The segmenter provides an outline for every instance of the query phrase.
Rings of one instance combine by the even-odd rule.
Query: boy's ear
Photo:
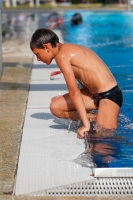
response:
[[[45,44],[43,44],[44,49],[51,49],[51,44],[49,43]]]

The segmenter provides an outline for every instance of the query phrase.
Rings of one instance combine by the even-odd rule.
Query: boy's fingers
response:
[[[85,133],[84,135],[77,134],[77,138],[81,139],[85,137]]]
[[[88,131],[84,132],[84,135],[87,136],[88,135]]]

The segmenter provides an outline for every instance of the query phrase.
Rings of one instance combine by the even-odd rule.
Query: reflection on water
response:
[[[97,167],[133,167],[133,143],[132,128],[131,131],[130,131],[126,129],[126,125],[131,123],[129,119],[128,121],[126,116],[124,122],[124,117],[120,118],[119,119],[119,125],[117,130],[112,130],[106,129],[103,127],[99,125],[94,124],[92,129],[91,129],[86,137],[86,141],[88,145],[84,154],[88,155],[89,160],[91,155],[93,162],[96,168]],[[84,156],[80,156],[80,158],[79,162],[84,163],[85,166],[85,161],[89,162],[85,158],[84,160]],[[123,124],[123,125],[120,124],[124,123]]]
[[[118,121],[118,126],[117,130],[113,129],[106,129],[102,126],[94,123],[91,123],[91,128],[88,134],[85,136],[86,150],[73,161],[85,167],[133,167],[133,139],[131,122],[129,118],[122,113],[120,113]],[[75,121],[64,119],[58,119],[64,124],[68,126],[66,127],[70,130],[76,131],[79,126],[81,126],[81,122],[79,121]],[[130,129],[128,128],[131,127]]]
[[[93,130],[90,130],[89,134],[87,136],[87,141],[89,145],[89,147],[86,151],[90,150],[89,151],[89,152],[93,157],[93,161],[96,165],[97,166],[102,167],[106,167],[107,165],[115,160],[115,155],[120,151],[117,151],[117,148],[115,144],[114,143],[116,140],[118,143],[123,139],[115,134],[115,130],[113,129],[106,129],[100,125],[96,125],[95,123]]]
[[[2,35],[4,40],[7,39],[18,39],[22,40],[26,39],[30,39],[30,38],[33,33],[38,27],[38,22],[39,16],[38,14],[30,13],[13,13],[7,12],[2,14]]]

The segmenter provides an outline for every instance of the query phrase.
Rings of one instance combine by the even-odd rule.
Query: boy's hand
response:
[[[81,139],[85,137],[85,133],[86,135],[88,130],[89,132],[90,128],[90,123],[88,127],[84,126],[81,126],[77,131],[77,138]]]

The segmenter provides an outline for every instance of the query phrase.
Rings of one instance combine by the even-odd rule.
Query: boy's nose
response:
[[[40,61],[40,60],[37,56],[37,60]]]

